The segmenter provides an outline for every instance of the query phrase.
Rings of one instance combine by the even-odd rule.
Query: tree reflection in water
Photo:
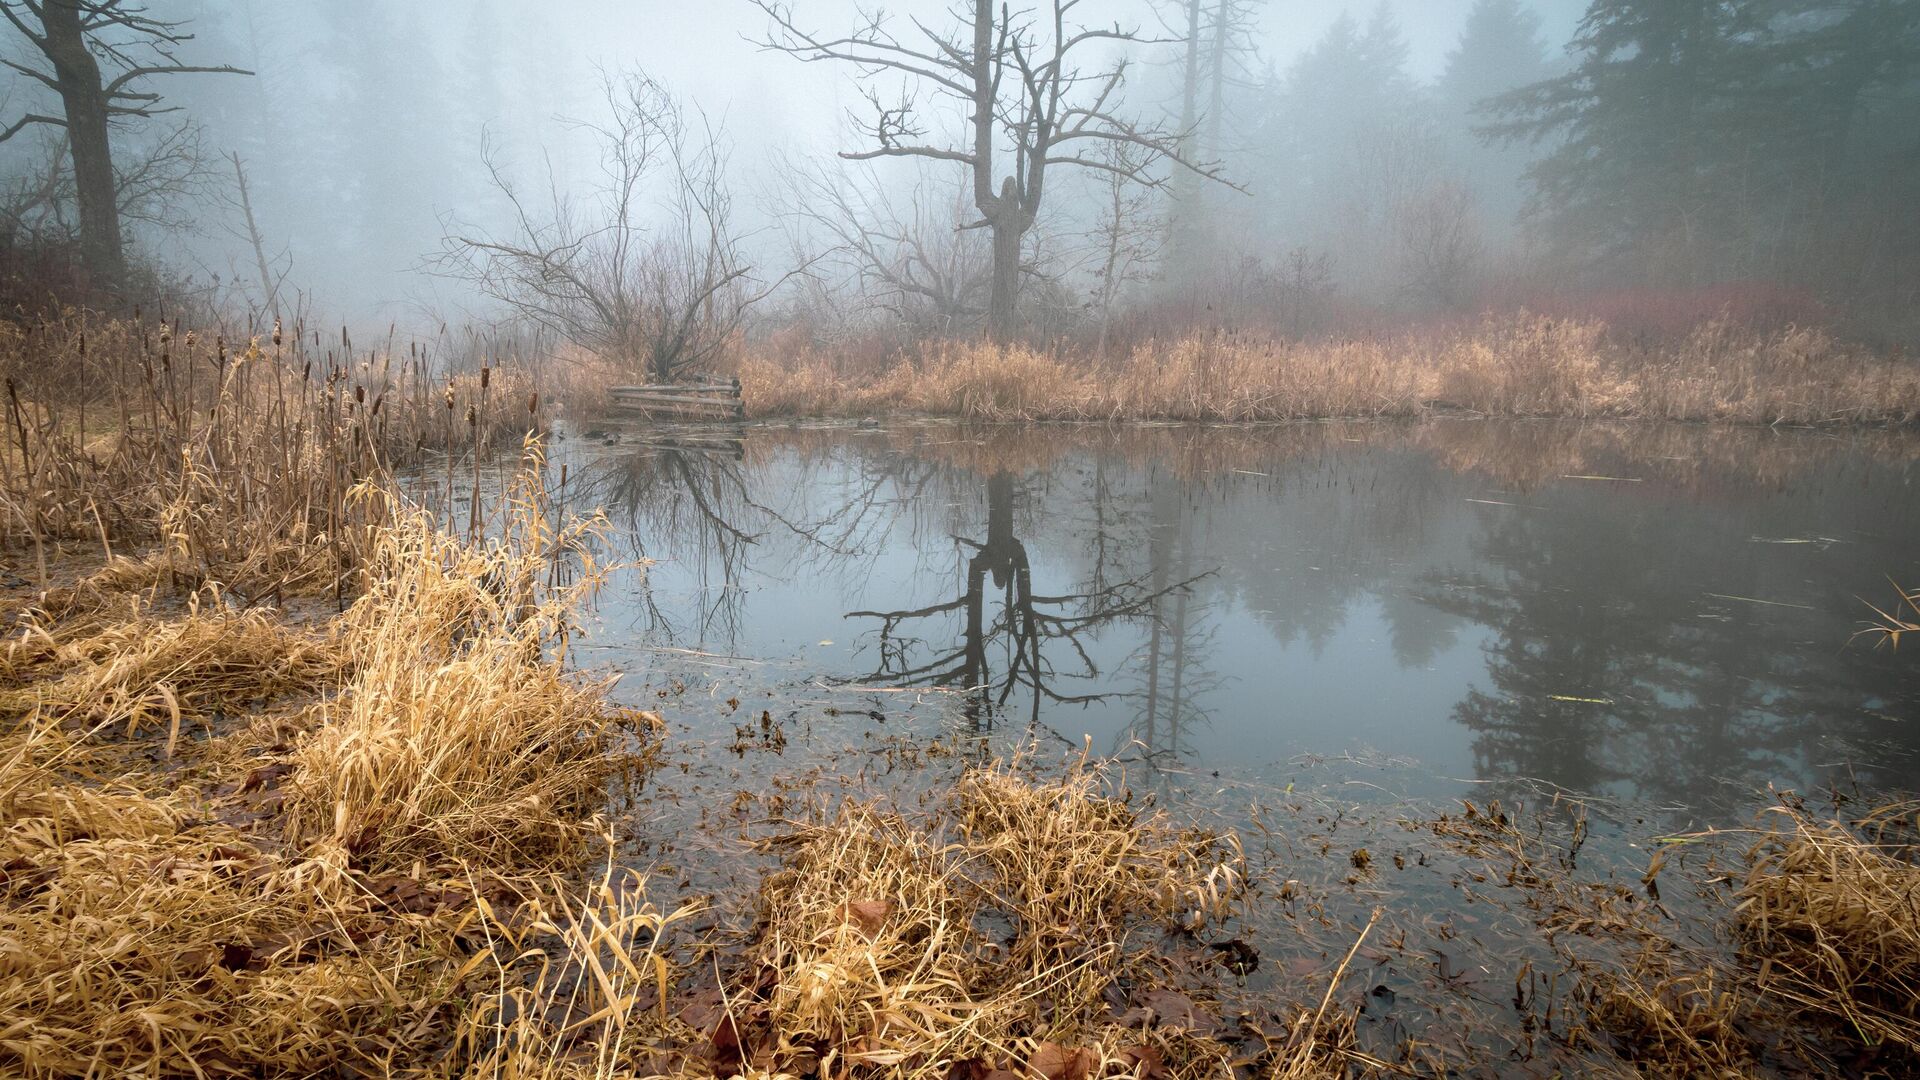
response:
[[[1066,690],[1068,682],[1090,687],[1102,672],[1088,649],[1088,639],[1105,626],[1126,621],[1151,621],[1158,633],[1160,601],[1172,595],[1189,593],[1198,576],[1168,583],[1130,579],[1061,595],[1035,594],[1027,545],[1014,534],[1015,483],[1007,472],[995,472],[986,482],[988,514],[985,542],[955,536],[954,541],[973,552],[965,564],[962,592],[955,599],[911,609],[853,611],[847,617],[877,620],[878,667],[860,679],[904,687],[946,687],[964,693],[963,714],[974,727],[990,726],[994,717],[1005,712],[1019,689],[1029,690],[1029,723],[1040,725],[1042,705],[1086,705],[1132,692],[1100,689]],[[962,617],[958,642],[935,643],[919,635],[927,620],[943,621],[956,613]],[[997,603],[989,615],[989,580]]]
[[[1696,806],[1717,784],[1734,793],[1771,783],[1846,783],[1845,760],[1867,785],[1910,786],[1920,771],[1920,663],[1846,640],[1886,575],[1920,580],[1907,539],[1920,530],[1920,505],[1908,484],[1920,446],[1715,430],[1438,423],[1405,429],[1368,426],[1285,429],[1278,432],[985,430],[933,425],[870,433],[749,430],[742,444],[669,443],[592,462],[598,486],[576,500],[604,504],[636,530],[636,552],[671,559],[670,590],[645,637],[699,634],[700,647],[788,661],[809,680],[964,690],[964,717],[983,726],[1012,711],[1061,727],[1072,710],[1110,753],[1274,769],[1297,757],[1372,750],[1420,761],[1450,791],[1460,777],[1497,786],[1530,778],[1573,789]],[[813,642],[843,638],[847,611],[862,633],[829,653]]]

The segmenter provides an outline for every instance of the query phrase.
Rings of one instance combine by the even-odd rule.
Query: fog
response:
[[[1123,191],[1098,168],[1055,168],[1033,226],[1020,234],[1022,325],[1038,334],[1113,322],[1144,307],[1291,306],[1279,329],[1307,333],[1354,312],[1466,312],[1487,304],[1532,302],[1539,291],[1741,287],[1829,306],[1845,301],[1896,331],[1916,295],[1911,196],[1920,190],[1920,52],[1910,5],[1871,0],[1657,4],[1624,0],[1192,0],[1081,0],[1070,22],[1138,29],[1137,39],[1093,41],[1077,58],[1090,74],[1127,64],[1104,107],[1121,121],[1166,135]],[[533,204],[590,216],[606,183],[604,144],[582,125],[607,122],[609,83],[644,75],[710,161],[737,280],[752,303],[740,326],[843,322],[859,311],[949,328],[985,302],[916,305],[881,265],[900,253],[856,250],[845,234],[933,237],[952,266],[989,257],[964,165],[924,157],[849,163],[839,155],[875,148],[874,108],[910,99],[914,78],[765,47],[780,36],[769,11],[747,0],[458,4],[155,0],[146,12],[194,36],[170,48],[184,65],[234,65],[252,74],[168,73],[144,81],[172,112],[115,118],[111,134],[116,170],[153,160],[154,190],[126,202],[123,225],[135,256],[229,307],[416,330],[503,316],[497,266],[477,269],[460,239],[501,238],[516,228],[502,180]],[[1720,36],[1670,64],[1719,115],[1608,116],[1616,98],[1486,101],[1577,70],[1585,58],[1646,59],[1647,35],[1633,39],[1634,11],[1685,8]],[[75,231],[69,194],[49,193],[67,150],[64,128],[37,124],[0,143],[9,243]],[[47,66],[18,25],[5,31],[0,123],[60,110],[61,98],[30,73]],[[964,145],[966,103],[919,88],[909,131],[926,144]],[[626,229],[671,233],[678,213],[670,178],[650,172]],[[852,0],[798,0],[792,22],[830,38],[863,25]],[[888,7],[891,33],[958,29],[970,12],[916,0]],[[1617,41],[1572,46],[1583,22]],[[1635,184],[1682,186],[1671,206]],[[36,4],[4,5],[31,27]],[[1741,49],[1775,66],[1756,75]],[[1680,163],[1655,177],[1642,162]],[[1189,15],[1203,39],[1188,50]],[[1475,16],[1483,34],[1462,47]]]

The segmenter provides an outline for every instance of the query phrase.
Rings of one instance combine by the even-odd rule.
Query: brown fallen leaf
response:
[[[1159,1048],[1144,1044],[1122,1048],[1117,1056],[1122,1066],[1136,1080],[1161,1080],[1169,1075]]]
[[[849,902],[843,906],[842,921],[855,925],[870,942],[877,938],[893,908],[891,901],[879,899],[869,899]]]
[[[1132,1026],[1150,1023],[1155,1026],[1189,1030],[1198,1035],[1210,1035],[1218,1029],[1218,1021],[1186,995],[1173,990],[1155,989],[1139,992],[1134,997],[1134,1006],[1121,1019],[1122,1023]]]
[[[1029,1068],[1045,1080],[1086,1080],[1098,1063],[1098,1058],[1092,1051],[1085,1048],[1068,1048],[1052,1042],[1041,1042],[1027,1062]]]

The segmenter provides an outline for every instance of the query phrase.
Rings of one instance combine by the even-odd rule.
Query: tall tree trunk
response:
[[[234,168],[238,195],[248,236],[256,261],[256,267],[262,290],[262,302],[266,310],[271,313],[276,325],[280,322],[280,311],[277,296],[277,290],[251,204],[249,185],[237,150],[230,155]]]
[[[116,290],[124,283],[125,266],[108,125],[108,104],[98,64],[87,47],[77,0],[45,0],[41,10],[46,39],[44,50],[54,63],[58,90],[61,95],[73,161],[80,224],[82,257],[95,283]]]
[[[1202,0],[1184,0],[1187,18],[1183,72],[1179,142],[1182,157],[1192,160],[1195,130],[1199,120],[1198,100],[1199,92]],[[1174,178],[1169,236],[1171,262],[1181,268],[1193,254],[1196,206],[1199,193],[1197,179],[1188,170],[1176,169]]]
[[[1205,119],[1205,138],[1198,155],[1205,160],[1218,160],[1221,151],[1220,147],[1226,75],[1226,58],[1228,50],[1232,0],[1218,0],[1209,61],[1209,101]]]
[[[1003,186],[1003,192],[997,210],[989,219],[992,236],[992,269],[988,324],[989,337],[994,343],[1005,344],[1014,338],[1017,328],[1017,310],[1021,271],[1020,262],[1024,221],[1015,199],[1012,180],[1008,179]]]

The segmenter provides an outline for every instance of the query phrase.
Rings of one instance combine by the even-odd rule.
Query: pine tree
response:
[[[1490,129],[1509,138],[1561,138],[1532,169],[1539,204],[1568,253],[1627,262],[1666,280],[1687,280],[1715,261],[1714,238],[1726,235],[1725,206],[1715,198],[1745,150],[1730,107],[1742,76],[1737,47],[1752,31],[1750,4],[1732,0],[1593,0],[1569,49],[1579,58],[1574,71],[1495,99],[1504,120]]]
[[[1454,114],[1465,117],[1483,102],[1505,92],[1542,81],[1552,73],[1538,15],[1521,0],[1477,0],[1469,14],[1456,47],[1447,55],[1446,66],[1436,86],[1436,95]]]
[[[1854,290],[1869,275],[1914,262],[1894,256],[1885,237],[1912,232],[1915,160],[1899,150],[1913,145],[1920,75],[1920,6],[1901,0],[1593,0],[1570,48],[1579,59],[1574,71],[1495,98],[1495,136],[1558,139],[1532,170],[1539,209],[1568,254],[1643,281],[1677,283],[1758,278]],[[1841,287],[1850,262],[1855,282]]]
[[[1547,79],[1552,72],[1538,16],[1520,0],[1477,0],[1467,19],[1456,47],[1448,54],[1446,66],[1435,87],[1436,104],[1446,126],[1451,154],[1491,221],[1502,234],[1512,228],[1525,205],[1525,174],[1535,152],[1528,146],[1486,146],[1476,137],[1474,128],[1485,121],[1480,106],[1500,94]]]

